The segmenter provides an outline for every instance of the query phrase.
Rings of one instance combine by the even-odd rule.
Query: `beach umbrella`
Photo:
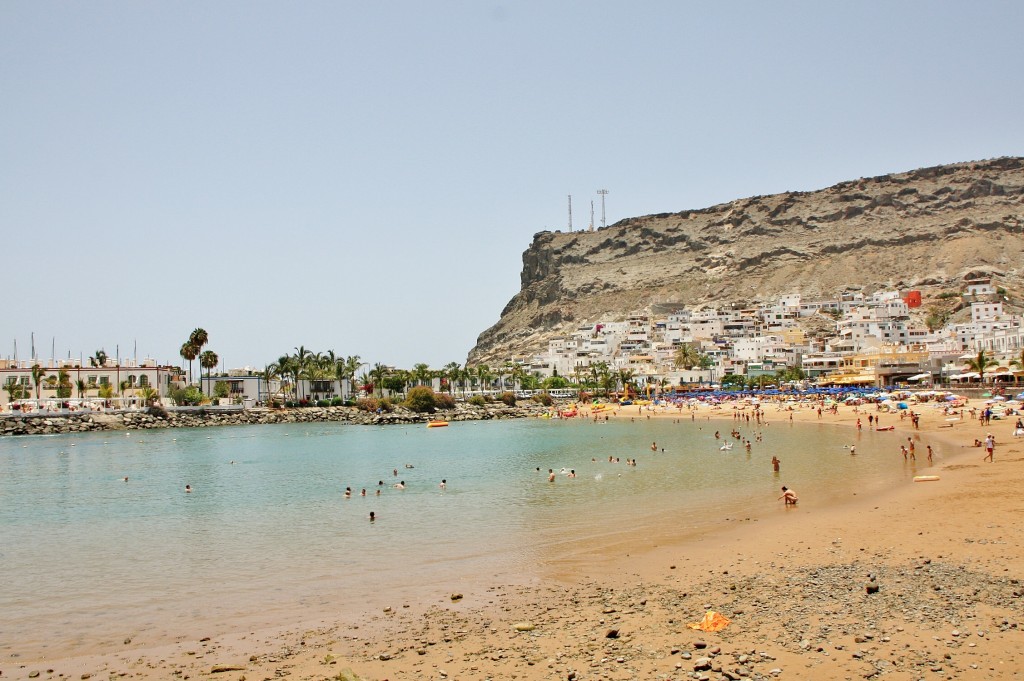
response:
[[[903,410],[907,409],[908,405],[904,402],[898,402],[897,404],[897,408]]]

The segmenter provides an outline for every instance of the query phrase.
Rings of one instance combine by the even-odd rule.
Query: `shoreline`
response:
[[[452,601],[449,593],[423,597],[426,609],[395,603],[391,610],[368,615],[362,622],[291,622],[267,632],[240,632],[208,641],[188,641],[115,653],[33,663],[4,660],[0,667],[5,677],[24,678],[39,670],[42,678],[124,673],[139,678],[212,674],[215,667],[238,667],[216,673],[218,679],[269,678],[283,671],[302,679],[334,678],[347,667],[364,679],[395,679],[445,675],[449,678],[651,678],[683,678],[720,669],[739,678],[771,678],[775,669],[788,678],[918,677],[937,669],[950,678],[1018,678],[1024,667],[1019,648],[1024,550],[1021,542],[1024,470],[1021,444],[1012,440],[1012,421],[994,421],[986,431],[970,418],[946,429],[944,418],[927,405],[921,413],[921,430],[890,415],[900,438],[916,434],[936,446],[938,482],[908,483],[871,496],[825,504],[806,498],[795,508],[688,536],[638,537],[605,556],[581,555],[545,566],[549,577],[536,584],[493,587]],[[722,633],[707,634],[685,628],[702,617],[707,605],[734,620]],[[966,445],[989,430],[997,435],[996,463],[982,463],[982,450]],[[843,406],[837,416],[824,415],[820,423],[852,430],[858,414]],[[699,418],[732,423],[733,411],[702,408]],[[863,586],[870,572],[878,576],[879,593],[867,596]],[[797,410],[793,420],[819,422],[814,410]],[[765,410],[770,425],[787,419],[789,412]],[[679,413],[651,414],[651,418],[680,418]],[[532,631],[516,631],[515,625],[528,623]]]

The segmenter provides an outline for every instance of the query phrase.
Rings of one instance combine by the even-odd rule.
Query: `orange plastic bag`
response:
[[[709,610],[705,614],[701,622],[691,623],[687,625],[691,629],[709,632],[717,632],[722,630],[730,624],[730,620],[722,614],[715,611]]]

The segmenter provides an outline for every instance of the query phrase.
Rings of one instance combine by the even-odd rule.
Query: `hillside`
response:
[[[808,296],[833,296],[846,289],[874,290],[914,287],[929,295],[959,290],[967,277],[990,276],[1018,302],[1024,286],[1024,159],[1016,157],[946,165],[840,183],[822,190],[751,197],[702,209],[630,218],[593,232],[540,232],[524,253],[520,292],[507,304],[496,324],[482,333],[468,357],[468,363],[492,363],[545,350],[548,339],[583,324],[623,318],[631,312],[674,304],[695,307],[733,303],[747,305],[796,291]]]

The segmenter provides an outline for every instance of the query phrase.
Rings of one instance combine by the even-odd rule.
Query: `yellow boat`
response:
[[[427,428],[445,427],[449,425],[448,421],[442,420],[432,420],[427,423]]]

